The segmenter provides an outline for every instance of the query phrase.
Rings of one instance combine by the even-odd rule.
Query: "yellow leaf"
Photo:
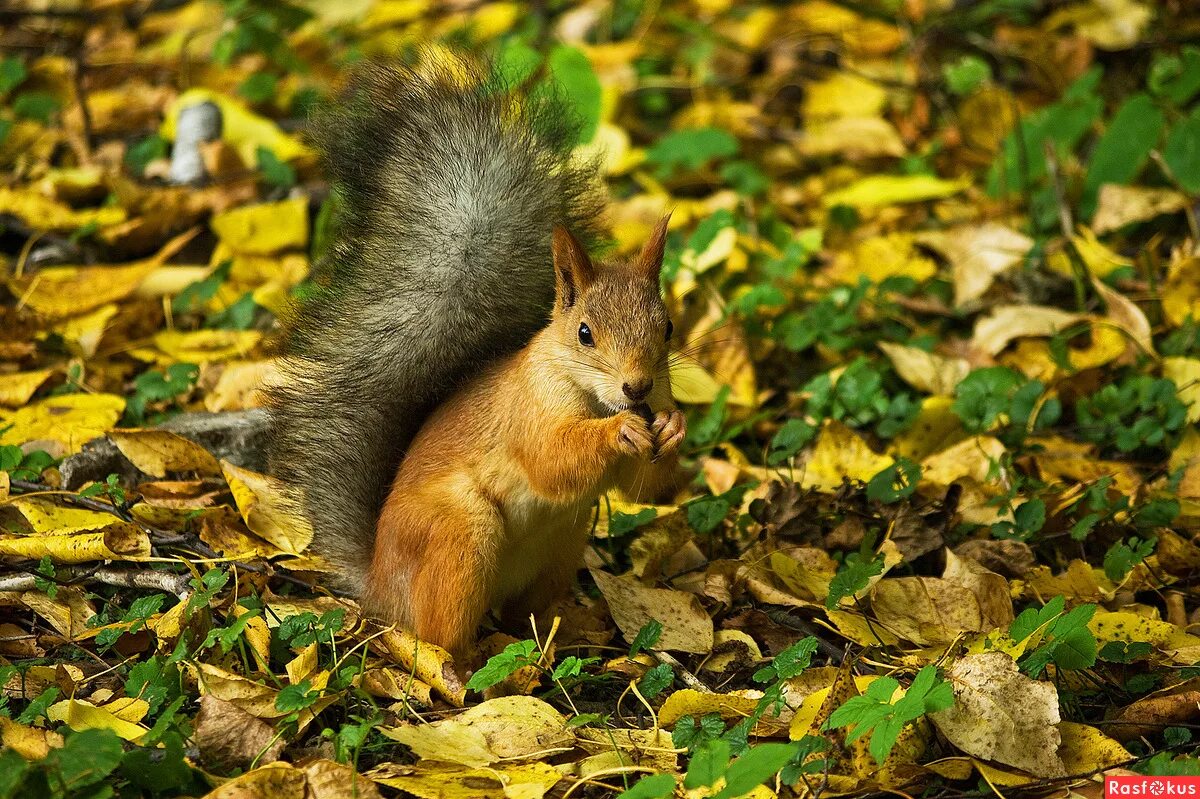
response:
[[[35,230],[72,231],[91,225],[103,227],[117,224],[126,220],[126,213],[123,208],[107,206],[101,208],[76,210],[64,203],[49,198],[34,189],[17,189],[0,187],[0,214],[10,214],[19,218],[27,225]]]
[[[704,654],[711,650],[713,639],[713,622],[695,595],[676,590],[647,587],[632,577],[612,575],[593,568],[591,574],[608,604],[613,619],[624,634],[633,636],[652,619],[659,621],[664,628],[657,645],[660,649]]]
[[[823,271],[823,275],[837,282],[852,285],[857,284],[863,276],[875,284],[892,277],[908,277],[920,283],[937,274],[937,265],[931,258],[915,250],[913,236],[894,232],[893,234],[870,237],[856,243],[851,250],[837,252],[832,263]]]
[[[821,430],[814,448],[805,465],[799,483],[803,488],[813,488],[825,492],[832,492],[841,486],[846,478],[866,482],[894,462],[890,456],[875,454],[863,439],[839,421],[829,420]]]
[[[672,394],[673,398],[678,402],[688,404],[708,404],[715,401],[722,387],[720,383],[699,364],[695,360],[688,358],[674,358],[669,365]]]
[[[940,487],[945,487],[962,478],[969,478],[980,483],[988,482],[992,472],[1006,451],[1002,442],[992,436],[976,436],[962,441],[927,458],[922,463],[922,482],[927,482]]]
[[[0,716],[0,744],[6,750],[14,751],[27,760],[41,760],[49,754],[51,748],[61,748],[64,740],[60,734],[48,730],[25,726],[5,716]]]
[[[1200,256],[1185,251],[1183,246],[1173,252],[1166,279],[1161,288],[1163,313],[1174,326],[1181,326],[1190,315],[1194,319],[1200,319]]]
[[[214,215],[211,221],[211,228],[224,245],[239,253],[255,255],[269,255],[283,250],[305,248],[308,240],[308,217],[307,198],[301,197],[295,199],[272,203],[245,205]]]
[[[997,276],[1020,264],[1034,243],[1032,239],[1002,224],[989,222],[982,225],[967,225],[943,232],[926,234],[920,237],[920,241],[941,252],[952,265],[955,293],[954,304],[958,306],[979,299],[988,291]]]
[[[160,133],[166,138],[173,141],[175,137],[175,126],[180,110],[204,102],[211,102],[218,106],[222,113],[222,138],[234,146],[245,164],[258,164],[257,150],[261,146],[269,150],[282,161],[290,161],[311,155],[311,151],[295,137],[285,133],[271,120],[251,112],[239,101],[227,95],[202,88],[193,88],[178,96],[167,109]]]
[[[137,742],[148,732],[147,728],[124,719],[105,707],[98,707],[84,700],[68,699],[50,706],[47,710],[47,715],[51,720],[65,723],[74,730],[97,729],[109,729],[125,741]]]
[[[189,332],[166,330],[154,335],[154,343],[157,348],[178,362],[197,363],[197,364],[245,357],[254,350],[261,340],[262,336],[261,332],[250,330],[200,330]]]
[[[1120,268],[1132,266],[1132,261],[1124,258],[1100,242],[1092,230],[1081,226],[1078,234],[1071,239],[1076,251],[1086,266],[1089,274],[1094,278],[1103,278]],[[1074,273],[1070,256],[1065,248],[1059,248],[1047,256],[1046,264],[1052,269],[1067,277],[1072,277]]]
[[[379,728],[383,734],[408,746],[419,758],[457,763],[473,767],[483,766],[507,759],[519,759],[568,751],[574,746],[575,737],[560,713],[544,701],[530,696],[509,696],[488,700],[447,719],[430,723],[411,723],[400,726]]]
[[[110,432],[108,437],[126,457],[142,472],[155,477],[165,477],[168,472],[196,472],[207,475],[221,474],[221,468],[215,457],[198,444],[177,434],[162,430],[120,430]]]
[[[12,426],[0,434],[0,444],[25,444],[31,442],[43,442],[47,450],[57,457],[76,453],[87,441],[102,435],[114,426],[124,410],[125,401],[122,397],[106,394],[70,394],[47,398],[21,408],[3,417],[4,425]]]
[[[1200,359],[1179,357],[1168,357],[1163,359],[1163,376],[1173,381],[1178,389],[1178,395],[1181,402],[1188,406],[1187,417],[1189,421],[1194,423],[1200,420]]]
[[[41,385],[55,372],[52,368],[27,372],[19,372],[0,375],[0,405],[15,407],[25,405]]]
[[[109,322],[119,312],[119,306],[113,302],[100,307],[90,313],[64,320],[55,326],[55,332],[59,333],[67,343],[73,345],[72,351],[87,358],[95,355]]]
[[[842,155],[849,159],[859,159],[883,157],[901,157],[907,152],[899,133],[891,123],[881,117],[840,117],[835,119],[817,120],[806,123],[798,144],[801,153],[807,157],[815,158],[833,155]]]
[[[61,535],[32,535],[0,540],[0,555],[39,560],[47,556],[56,563],[73,564],[104,560],[138,560],[151,556],[150,543],[146,533],[134,525],[123,522],[116,522],[101,531]]]
[[[1089,2],[1074,4],[1053,13],[1043,23],[1046,29],[1052,31],[1065,26],[1073,26],[1076,32],[1089,40],[1099,48],[1107,50],[1125,50],[1137,44],[1143,31],[1153,16],[1152,7],[1134,0],[1090,0]]]
[[[670,727],[681,718],[688,715],[698,718],[709,713],[717,713],[726,719],[741,719],[752,713],[757,704],[758,699],[735,692],[723,694],[702,692],[694,689],[682,689],[670,695],[659,710],[659,723],[665,727]]]
[[[926,175],[897,176],[885,175],[875,175],[860,179],[849,186],[825,195],[822,202],[827,209],[841,204],[861,209],[867,209],[944,198],[960,192],[970,186],[970,179],[948,180]]]
[[[844,71],[836,71],[828,79],[806,83],[803,113],[808,118],[853,117],[878,117],[886,104],[887,92],[881,85],[859,75]]]
[[[379,784],[403,791],[421,799],[540,799],[564,777],[560,771],[543,761],[523,764],[509,764],[478,769],[465,769],[460,766],[434,763],[420,763],[410,766],[388,763],[366,772],[364,776]]]
[[[466,690],[455,671],[452,658],[446,650],[419,640],[406,630],[388,630],[381,635],[380,642],[393,660],[418,679],[433,687],[454,707],[464,706]]]
[[[313,530],[309,521],[286,500],[284,485],[274,478],[235,466],[227,461],[222,461],[221,466],[242,517],[251,531],[283,552],[290,554],[300,554],[312,540]]]
[[[1082,315],[1047,306],[1027,305],[1007,305],[996,307],[986,316],[977,321],[972,339],[972,346],[990,356],[999,355],[1015,338],[1030,337],[1048,337],[1065,330],[1086,317]]]
[[[953,397],[940,395],[927,397],[922,400],[920,409],[912,425],[906,430],[891,440],[891,452],[917,462],[966,438],[968,434],[962,425],[960,418],[952,411]]]
[[[1062,742],[1059,750],[1068,774],[1095,773],[1130,761],[1133,757],[1123,746],[1094,727],[1073,722],[1061,721],[1058,726]]]
[[[889,358],[901,378],[920,391],[937,395],[952,395],[958,384],[970,371],[970,365],[965,359],[944,357],[915,347],[906,346],[890,342],[881,342],[879,346]]]
[[[69,507],[56,504],[43,497],[18,497],[12,503],[21,513],[29,525],[36,533],[65,535],[77,532],[101,530],[118,520],[113,514],[87,509]]]
[[[1097,235],[1115,230],[1133,222],[1145,221],[1160,215],[1178,212],[1188,207],[1188,198],[1180,192],[1174,190],[1137,187],[1118,184],[1105,184],[1100,187],[1097,211],[1092,222],[1092,227]]]
[[[145,279],[193,238],[197,231],[193,230],[172,238],[152,257],[126,264],[98,266],[64,266],[42,269],[30,276],[8,279],[9,287],[25,304],[51,319],[73,317],[125,298],[134,293]]]

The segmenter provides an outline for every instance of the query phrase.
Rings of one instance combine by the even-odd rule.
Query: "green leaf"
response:
[[[812,655],[816,652],[819,642],[815,636],[809,636],[793,644],[778,653],[769,665],[757,671],[753,676],[753,681],[762,683],[790,679],[799,675],[810,666]]]
[[[989,63],[977,56],[971,55],[964,55],[956,63],[944,65],[942,72],[948,88],[952,93],[960,95],[967,95],[972,93],[985,83],[990,81],[992,77],[992,71]]]
[[[50,93],[38,91],[31,91],[18,94],[12,103],[12,110],[17,117],[35,120],[43,124],[48,124],[60,108],[58,100]]]
[[[1091,158],[1079,213],[1088,220],[1094,214],[1099,188],[1106,183],[1128,184],[1138,175],[1149,158],[1150,152],[1157,145],[1165,123],[1164,115],[1147,94],[1138,93],[1126,100],[1113,116],[1104,135],[1097,144]]]
[[[131,145],[127,150],[124,157],[124,163],[133,174],[140,177],[144,172],[149,163],[155,160],[166,157],[169,151],[169,142],[157,134],[153,134]]]
[[[267,72],[256,72],[244,80],[237,89],[238,93],[252,103],[258,104],[266,102],[275,96],[278,86],[278,80],[275,75]]]
[[[258,166],[264,181],[269,185],[281,188],[289,188],[296,183],[297,177],[294,169],[288,164],[282,161],[267,147],[260,145],[256,151]]]
[[[1200,48],[1193,46],[1184,46],[1178,55],[1170,54],[1159,51],[1155,53],[1147,76],[1147,86],[1151,92],[1176,106],[1181,106],[1188,102],[1200,89]]]
[[[635,657],[640,651],[651,649],[656,645],[661,636],[663,630],[663,626],[659,621],[651,619],[638,631],[631,645],[629,657]]]
[[[865,694],[851,698],[833,712],[825,728],[854,727],[848,739],[852,741],[870,733],[871,739],[868,748],[876,762],[882,764],[892,750],[904,726],[927,714],[952,707],[954,699],[952,686],[937,675],[936,666],[929,665],[922,668],[902,697],[893,705],[891,699],[899,685],[895,679],[888,677],[879,678],[872,682]]]
[[[661,177],[669,177],[679,170],[699,170],[711,161],[736,155],[739,149],[738,140],[726,130],[711,128],[686,129],[666,134],[647,150],[646,157],[648,162],[656,166]]]
[[[692,790],[699,788],[712,786],[724,775],[729,764],[730,752],[730,743],[723,739],[715,739],[704,744],[697,748],[689,763],[687,772],[683,783],[685,788]]]
[[[536,662],[537,645],[535,641],[526,640],[510,644],[500,653],[491,657],[485,665],[474,673],[466,686],[468,690],[483,691],[503,681],[519,669]]]
[[[884,567],[884,558],[882,554],[872,555],[860,553],[850,553],[831,581],[826,599],[826,608],[835,609],[843,598],[853,596],[868,586],[871,577],[881,574]]]
[[[318,690],[312,690],[311,680],[302,680],[300,683],[283,687],[276,696],[275,705],[276,709],[282,712],[289,713],[305,709],[314,704],[321,694]]]
[[[123,753],[122,743],[115,733],[106,729],[87,729],[67,735],[62,748],[52,749],[43,762],[43,767],[55,776],[55,780],[70,792],[98,783],[106,778],[120,763]]]
[[[11,749],[0,750],[0,799],[22,799],[30,794],[22,788],[26,776],[33,767],[24,758]]]
[[[496,59],[495,68],[497,73],[502,79],[506,87],[517,87],[525,83],[534,73],[542,62],[542,57],[539,51],[529,46],[526,42],[515,38],[507,41],[500,51]]]
[[[199,310],[214,297],[222,284],[228,279],[232,266],[232,260],[225,259],[213,271],[206,276],[185,286],[172,301],[172,312],[181,315]]]
[[[646,672],[639,683],[639,690],[647,699],[656,697],[673,683],[675,675],[671,667],[666,664],[659,664]]]
[[[657,510],[653,507],[648,507],[639,510],[636,514],[631,514],[615,511],[611,514],[608,524],[608,536],[614,538],[619,538],[653,521],[657,516]]]
[[[700,534],[710,534],[719,527],[731,510],[731,505],[725,497],[720,495],[700,498],[685,505],[687,521],[694,531]]]
[[[673,795],[676,785],[674,777],[669,774],[656,774],[644,777],[627,790],[618,795],[618,799],[665,799]]]
[[[1197,107],[1186,117],[1175,124],[1169,133],[1163,151],[1163,158],[1177,181],[1191,194],[1200,193],[1200,107]]]
[[[774,776],[791,760],[798,750],[796,744],[766,743],[753,747],[731,764],[724,775],[726,783],[722,790],[715,795],[712,799],[729,799],[744,795]]]
[[[867,483],[867,495],[868,499],[889,504],[911,496],[915,491],[921,475],[921,467],[907,458],[899,457],[895,462],[878,473]]]
[[[580,123],[578,144],[589,143],[594,137],[599,125],[601,113],[602,87],[589,59],[584,52],[574,47],[560,45],[551,50],[547,62],[550,75],[569,101]]]
[[[29,725],[45,716],[47,708],[56,701],[60,693],[60,688],[52,686],[47,688],[29,703],[17,719],[19,723]]]
[[[21,60],[14,56],[10,56],[0,60],[0,95],[6,94],[23,82],[27,76],[27,72]]]
[[[1007,367],[996,366],[977,369],[968,374],[957,386],[952,410],[971,432],[986,432],[994,425],[1002,413],[1009,409],[1011,398],[1024,381],[1021,375]]]

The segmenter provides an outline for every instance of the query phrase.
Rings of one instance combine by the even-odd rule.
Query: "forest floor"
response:
[[[1200,18],[1185,1],[861,0],[533,3],[223,0],[13,1],[0,14],[0,799],[23,797],[499,797],[865,795],[956,797],[1026,793],[1101,796],[1104,775],[1200,775],[1200,256]],[[528,629],[481,630],[486,665],[465,679],[444,652],[363,618],[354,602],[329,594],[324,563],[305,552],[314,531],[288,513],[264,465],[259,387],[276,372],[270,345],[291,299],[311,287],[310,266],[329,246],[336,203],[303,131],[306,114],[334,94],[355,60],[431,43],[486,53],[514,86],[556,82],[583,121],[579,154],[603,157],[615,251],[636,249],[662,214],[673,209],[663,281],[685,359],[673,372],[674,391],[689,420],[686,491],[658,507],[604,497],[576,592]],[[220,136],[200,144],[180,113],[206,101],[221,112]]]

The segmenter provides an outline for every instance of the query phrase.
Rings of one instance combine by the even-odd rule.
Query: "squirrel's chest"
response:
[[[518,594],[536,580],[547,564],[562,556],[565,551],[578,551],[567,543],[587,534],[592,517],[594,498],[588,497],[570,504],[552,503],[528,490],[519,489],[510,493],[501,509],[505,530],[505,546],[501,548],[497,574],[499,596],[512,596]]]

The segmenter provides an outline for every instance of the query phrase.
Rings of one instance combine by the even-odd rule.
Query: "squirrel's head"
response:
[[[638,255],[631,259],[594,264],[576,238],[562,226],[554,229],[552,249],[556,280],[556,300],[552,323],[560,366],[570,375],[577,385],[613,413],[645,403],[656,383],[667,379],[669,344],[673,330],[660,290],[660,275],[669,216],[661,220]]]

